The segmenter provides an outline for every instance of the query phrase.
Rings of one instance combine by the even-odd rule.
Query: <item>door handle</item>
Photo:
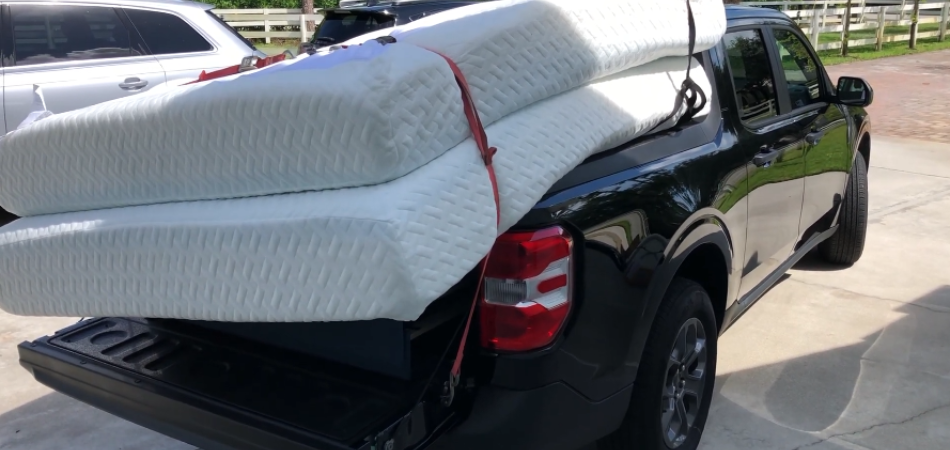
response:
[[[770,148],[762,148],[760,152],[755,155],[753,159],[753,164],[759,167],[765,167],[769,166],[773,162],[781,155],[782,151],[778,149]]]
[[[118,85],[121,89],[126,90],[136,90],[144,88],[148,83],[148,81],[140,79],[136,77],[132,77],[130,78],[126,78],[123,82]]]
[[[818,145],[823,137],[824,137],[825,133],[824,131],[817,131],[807,134],[805,137],[805,142],[809,145]]]

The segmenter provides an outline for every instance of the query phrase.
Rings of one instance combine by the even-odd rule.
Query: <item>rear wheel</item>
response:
[[[698,446],[707,419],[715,381],[718,330],[710,298],[700,285],[690,280],[677,278],[672,283],[658,312],[646,344],[628,412],[620,429],[598,442],[599,450],[695,450]]]
[[[858,153],[854,163],[849,181],[841,207],[838,229],[834,235],[819,245],[819,252],[823,259],[833,264],[846,265],[851,265],[857,262],[862,256],[866,239],[868,216],[868,191],[867,168],[866,162],[862,154]]]

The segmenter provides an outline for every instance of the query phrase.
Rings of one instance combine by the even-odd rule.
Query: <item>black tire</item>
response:
[[[695,450],[698,446],[708,415],[715,382],[718,329],[709,294],[698,284],[688,279],[676,278],[671,284],[657,313],[643,353],[629,408],[621,428],[598,442],[598,450]],[[688,371],[694,375],[699,368],[703,371],[702,380],[693,382],[694,386],[702,386],[701,393],[669,396],[671,371],[679,372],[673,362],[678,356],[684,356],[674,346],[683,329],[697,324],[701,324],[705,340],[704,368],[699,366],[699,360],[694,361]],[[682,442],[671,444],[669,439],[664,437],[664,417],[671,398],[677,396],[684,399],[691,397],[696,399],[695,405],[686,409],[686,413],[694,417],[682,434]],[[679,400],[685,404],[692,401]]]
[[[834,235],[819,245],[819,252],[823,259],[830,263],[838,265],[854,265],[862,256],[866,240],[868,220],[868,191],[867,164],[862,154],[858,153],[853,166],[851,174],[841,207],[838,229]]]

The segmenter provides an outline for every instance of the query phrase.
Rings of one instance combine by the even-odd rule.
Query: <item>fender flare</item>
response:
[[[861,145],[866,137],[869,141],[869,147],[866,155],[864,155],[866,164],[870,167],[871,151],[871,146],[873,146],[873,140],[870,131],[870,126],[865,122],[858,131],[853,150],[853,158],[856,159],[858,153],[861,153]]]
[[[853,141],[851,142],[852,150],[852,164],[860,151],[861,143],[866,137],[870,139],[871,137],[871,119],[869,115],[865,114],[861,114],[849,117],[849,125],[854,124],[854,130]],[[867,155],[865,155],[866,163],[870,166],[870,148]]]
[[[732,239],[723,216],[719,211],[709,208],[693,214],[677,232],[668,243],[662,263],[658,267],[647,288],[645,306],[636,326],[636,330],[630,350],[637,361],[642,353],[658,310],[671,283],[688,257],[701,246],[712,244],[718,249],[723,257],[727,273],[728,283],[726,305],[728,307],[729,298],[735,299],[740,281],[734,276],[735,258]]]

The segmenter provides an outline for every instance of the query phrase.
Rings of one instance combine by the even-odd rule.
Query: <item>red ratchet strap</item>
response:
[[[240,73],[242,65],[236,65],[210,72],[202,71],[199,75],[198,79],[188,83],[185,85],[198,83],[218,78],[220,78]],[[258,68],[262,68],[283,60],[286,58],[286,54],[280,54],[257,60],[254,67]]]
[[[461,91],[464,110],[467,119],[473,136],[489,174],[496,206],[496,226],[500,224],[499,193],[497,185],[497,180],[492,163],[493,157],[498,150],[494,147],[489,147],[488,142],[487,135],[482,124],[474,103],[469,86],[462,72],[453,60],[448,57],[436,52],[446,60],[452,70]]]
[[[451,69],[460,88],[464,111],[472,134],[488,172],[493,192],[496,208],[496,226],[500,226],[500,210],[499,193],[496,176],[492,161],[497,149],[489,146],[487,136],[475,106],[467,80],[457,64],[450,58],[438,52],[432,51],[445,59]],[[459,382],[464,351],[478,300],[483,286],[485,274],[490,253],[480,263],[480,273],[474,298],[462,333],[460,342],[450,374],[445,401],[450,404],[454,396],[454,390]]]

